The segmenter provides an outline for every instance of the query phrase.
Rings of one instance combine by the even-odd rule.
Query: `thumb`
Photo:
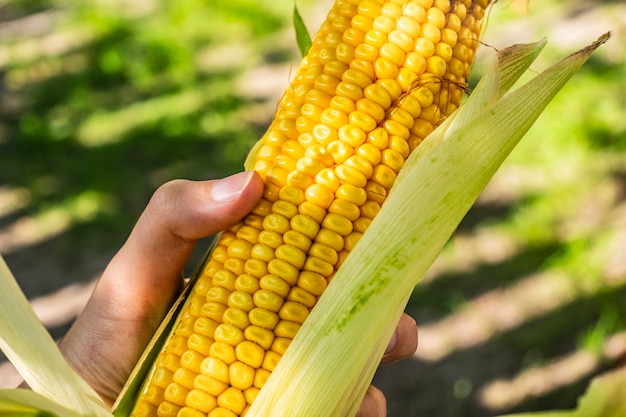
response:
[[[198,239],[208,236],[230,227],[250,212],[259,200],[263,190],[261,178],[253,171],[247,171],[219,180],[197,182],[193,181],[177,180],[166,183],[157,190],[139,219],[127,241],[104,272],[99,286],[106,286],[112,291],[119,289],[123,290],[114,299],[127,299],[139,308],[141,313],[146,309],[153,312],[161,305],[169,303],[181,283],[177,281]],[[138,305],[143,302],[149,305]]]
[[[177,295],[182,283],[181,272],[193,249],[197,239],[216,233],[233,225],[253,209],[261,197],[263,190],[262,180],[256,172],[248,171],[219,180],[200,182],[177,180],[166,183],[156,191],[126,242],[107,267],[99,281],[86,307],[60,344],[61,349],[72,366],[110,403],[121,388],[141,353]]]

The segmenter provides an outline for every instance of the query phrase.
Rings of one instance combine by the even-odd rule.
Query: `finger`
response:
[[[401,317],[394,333],[390,341],[386,351],[382,359],[382,363],[387,363],[405,359],[412,356],[416,351],[418,343],[418,335],[417,326],[415,320],[405,313]]]
[[[365,396],[357,414],[357,417],[386,417],[386,401],[385,397],[381,391],[374,386],[370,386]]]
[[[197,182],[177,180],[166,184],[157,190],[124,245],[109,264],[98,283],[89,302],[59,346],[69,361],[107,401],[112,401],[121,388],[142,350],[156,329],[179,290],[182,283],[181,272],[197,240],[231,226],[252,210],[261,197],[263,186],[258,174],[248,172],[234,175],[222,180]]]
[[[261,196],[263,183],[258,175],[252,171],[238,174],[221,180],[199,182],[176,180],[163,185],[153,196],[126,243],[107,268],[96,290],[107,294],[106,302],[110,303],[110,299],[123,303],[122,317],[135,317],[140,319],[148,312],[150,317],[163,315],[163,306],[168,306],[180,285],[180,281],[172,279],[179,277],[198,239],[226,229],[250,212]]]

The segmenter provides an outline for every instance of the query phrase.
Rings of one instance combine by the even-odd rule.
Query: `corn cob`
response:
[[[378,212],[409,154],[431,131],[459,106],[478,43],[483,15],[491,0],[336,0],[290,86],[283,95],[273,122],[250,156],[248,164],[262,176],[265,186],[263,197],[252,213],[237,225],[223,232],[182,310],[175,329],[156,360],[132,413],[134,417],[231,417],[244,415],[335,273]]]

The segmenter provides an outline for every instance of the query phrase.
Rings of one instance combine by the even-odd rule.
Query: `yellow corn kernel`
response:
[[[312,130],[312,136],[319,144],[326,145],[332,141],[337,139],[337,129],[331,127],[321,123],[316,125]]]
[[[232,344],[221,341],[217,341],[212,344],[209,355],[215,358],[219,359],[220,362],[209,364],[202,363],[200,369],[202,373],[208,373],[202,368],[210,365],[216,369],[221,369],[221,362],[227,365],[230,364],[236,360],[236,357],[234,347]]]
[[[383,127],[379,127],[374,130],[368,134],[367,141],[375,146],[381,150],[387,148],[388,144],[388,133]]]
[[[164,368],[173,372],[180,366],[180,357],[174,354],[170,353],[165,353],[158,358],[156,364],[157,368]]]
[[[272,274],[268,274],[260,279],[260,284],[261,288],[268,290],[274,293],[282,298],[286,297],[290,288],[290,284],[280,277]]]
[[[283,304],[284,300],[281,296],[272,291],[263,288],[254,294],[254,301],[256,306],[273,312],[278,312]]]
[[[231,324],[225,323],[221,323],[217,328],[214,335],[215,342],[224,342],[233,346],[235,346],[245,339],[244,338],[242,330]]]
[[[187,395],[185,402],[187,406],[206,414],[217,406],[217,399],[216,397],[198,389],[192,389]],[[190,409],[186,407],[181,410],[181,411]],[[186,415],[193,416],[193,414],[184,414]],[[180,413],[178,417],[181,417]]]
[[[327,245],[315,242],[312,246],[309,252],[310,255],[321,259],[333,265],[337,262],[337,251],[331,247]],[[359,210],[359,214],[357,218],[360,216],[360,211],[357,206],[357,210]]]
[[[212,338],[203,335],[199,333],[195,333],[188,338],[187,345],[188,348],[201,354],[205,356],[209,354],[210,348],[214,341]]]
[[[298,283],[297,285],[302,288],[317,296],[321,295],[327,286],[327,282],[325,278],[319,274],[309,271],[302,271],[299,276]]]
[[[309,249],[311,245],[311,239],[299,231],[295,230],[290,230],[284,234],[283,238],[286,245],[290,245],[306,253]]]
[[[201,391],[205,392],[210,395],[216,397],[222,393],[228,386],[228,384],[222,381],[205,374],[198,374],[194,380],[194,388]]]
[[[223,314],[227,307],[226,305],[216,302],[208,302],[204,304],[201,310],[203,316],[214,320],[218,322],[222,321]]]
[[[245,398],[242,391],[234,387],[229,387],[218,397],[217,401],[219,406],[228,410],[236,414],[240,414],[243,410],[246,404]]]
[[[264,262],[266,269],[266,263],[273,259],[274,253],[273,247],[267,244],[259,243],[253,247],[252,253],[252,257],[260,261]],[[272,245],[276,244],[276,248],[282,244],[282,238],[280,238],[275,241],[270,241],[269,237],[270,238],[273,238],[269,231],[267,234],[265,230],[262,234],[269,238],[265,242],[272,243]]]
[[[201,295],[206,295],[207,292],[212,286],[211,278],[207,275],[201,275],[203,276],[199,277],[194,286],[194,294]]]
[[[270,348],[274,338],[274,335],[272,331],[255,325],[251,325],[246,328],[244,332],[244,336],[247,340],[252,342],[256,344],[265,349],[269,349]]]
[[[286,301],[281,308],[279,312],[279,317],[284,320],[297,323],[302,324],[308,315],[310,311],[305,306],[299,303],[291,301]]]
[[[264,329],[273,329],[279,321],[278,315],[274,312],[258,307],[257,307],[248,312],[249,319],[252,325],[257,326]]]
[[[292,287],[287,297],[287,301],[293,301],[303,305],[310,309],[314,307],[317,301],[317,297],[312,294],[306,290],[302,288],[295,286],[297,287]]]
[[[261,389],[271,374],[270,372],[266,370],[261,368],[262,369],[257,369],[255,373],[254,383],[254,387]]]
[[[272,208],[272,212],[282,216],[286,219],[290,219],[298,213],[297,206],[291,202],[283,200],[280,200],[273,203]],[[284,230],[287,231],[288,229]]]
[[[193,388],[193,379],[196,377],[197,373],[186,368],[178,368],[172,377],[174,382],[185,388],[189,389]]]
[[[182,319],[181,320],[176,329],[175,333],[182,336],[188,337],[193,333],[193,329],[195,321],[195,317],[190,314],[189,317]],[[201,299],[203,297],[197,297]]]
[[[354,231],[357,232],[364,233],[372,222],[372,220],[366,217],[362,216],[358,220],[354,222]],[[345,250],[343,251],[339,253],[340,257],[340,261],[337,263],[341,262],[341,253],[345,252],[349,253],[349,251]]]
[[[136,405],[133,411],[133,417],[148,417],[152,416],[157,415],[158,411],[158,406],[150,402],[145,398],[141,397],[141,399]],[[164,403],[164,400],[159,400],[158,404]]]
[[[366,60],[360,59],[353,59],[349,64],[349,68],[353,70],[361,72],[371,79],[373,79],[375,76],[374,68],[371,62]]]
[[[276,257],[289,263],[296,268],[301,269],[306,259],[307,254],[300,249],[294,246],[287,244],[278,247],[275,252]]]
[[[366,132],[358,126],[353,124],[346,124],[341,127],[338,131],[338,136],[340,140],[346,143],[352,147],[352,148],[357,147],[363,143],[364,143],[367,138]]]
[[[205,357],[196,351],[192,350],[187,350],[182,356],[180,360],[180,365],[185,368],[197,374],[200,372],[200,368],[202,361]]]
[[[381,155],[380,151],[377,147],[370,143],[364,143],[355,150],[355,155],[356,155],[368,161],[372,166],[377,165],[380,161]],[[357,187],[357,189],[362,190],[362,189]]]
[[[238,276],[235,282],[235,289],[239,291],[244,291],[252,294],[259,289],[259,280],[260,276],[265,275],[266,271],[266,264],[260,260],[254,259],[249,259],[246,263],[246,270],[251,274],[242,274]]]
[[[242,362],[236,361],[229,366],[229,372],[230,384],[234,387],[238,389],[243,390],[252,387],[254,379],[255,369],[246,364]]]
[[[264,179],[263,197],[250,214],[221,234],[218,244],[200,272],[189,297],[182,308],[172,339],[166,343],[141,393],[132,416],[223,417],[243,416],[332,278],[377,215],[411,151],[425,139],[460,104],[475,53],[488,0],[337,0],[322,26],[292,84],[280,100],[275,117],[249,163]]]
[[[280,258],[276,258],[268,262],[268,272],[281,278],[287,282],[288,284],[295,285],[297,278],[299,270],[294,266],[290,263]]]
[[[321,229],[315,239],[315,242],[321,243],[330,247],[337,251],[342,250],[344,244],[342,235],[332,230],[326,229]]]
[[[258,395],[260,391],[258,388],[254,387],[250,387],[244,391],[244,396],[247,403],[250,404],[255,400]]]
[[[183,336],[178,335],[174,335],[165,346],[165,353],[172,353],[180,357],[187,349],[187,338]]]
[[[335,167],[335,172],[340,180],[341,180],[358,187],[363,187],[366,185],[368,178],[364,173],[357,169],[345,163]]]
[[[303,190],[307,187],[314,182],[312,176],[307,173],[296,170],[290,172],[287,177],[287,182],[288,186],[296,187]]]
[[[213,285],[221,287],[230,290],[234,289],[234,283],[236,279],[236,275],[226,269],[222,269],[216,273],[213,277]]]
[[[272,213],[264,218],[263,223],[263,229],[275,232],[281,235],[289,229],[289,219],[281,215],[276,213]]]
[[[279,355],[283,355],[286,351],[288,347],[291,343],[292,339],[284,337],[276,337],[271,347],[271,351],[278,353]]]
[[[336,51],[335,51],[337,59],[342,62],[348,64],[354,59],[354,46],[346,42],[338,45]]]
[[[249,293],[244,293],[249,297],[249,301],[251,305],[247,310],[241,308],[236,306],[228,308],[224,313],[223,318],[224,323],[230,324],[244,331],[250,324],[247,313],[246,312],[254,307],[251,297]]]
[[[338,130],[342,126],[348,122],[348,117],[346,113],[341,110],[334,108],[329,107],[323,111],[320,117],[320,122],[324,124],[332,127]]]
[[[305,192],[305,197],[308,202],[314,203],[319,206],[323,208],[327,208],[331,204],[333,200],[333,191],[328,188],[322,184],[318,183],[317,184],[313,184],[308,187]]]
[[[206,417],[238,417],[237,414],[230,410],[225,408],[219,407],[217,407],[209,412]]]
[[[402,49],[404,53],[410,52],[412,49],[414,44],[414,40],[412,36],[405,32],[401,30],[396,29],[389,33],[389,39],[390,43],[397,45],[398,47]]]
[[[157,410],[157,412],[159,417],[176,417],[178,413],[181,408],[180,406],[173,404],[167,401],[165,401],[160,404]]]
[[[336,232],[342,236],[346,236],[352,232],[352,224],[349,220],[342,216],[333,213],[329,213],[324,219],[322,223],[322,227],[329,230]]]
[[[173,381],[173,372],[167,369],[161,368],[157,368],[152,378],[154,385],[155,385],[164,389]]]
[[[349,156],[353,154],[354,148],[349,144],[343,141],[339,140],[334,140],[328,144],[327,148],[329,152],[335,163],[339,164],[345,161]]]
[[[396,178],[396,173],[390,168],[384,165],[378,165],[374,170],[372,177],[372,181],[373,181],[382,186],[387,190],[391,188]]]
[[[238,360],[243,363],[251,367],[256,368],[260,367],[265,353],[265,349],[258,345],[253,342],[247,340],[242,342],[236,347],[235,352]]]
[[[359,207],[355,204],[351,202],[341,199],[335,199],[327,211],[330,213],[336,214],[344,217],[351,221],[355,220],[359,217],[360,213]],[[304,258],[302,263],[304,265]]]
[[[329,106],[343,111],[347,114],[355,110],[355,102],[346,97],[338,96],[334,96],[330,101]]]
[[[359,110],[355,110],[349,114],[349,123],[353,124],[365,132],[368,132],[376,128],[377,124],[377,120],[366,112]]]
[[[209,337],[213,337],[214,331],[220,323],[207,317],[200,317],[195,321],[194,326],[194,330],[198,333],[205,336]]]
[[[269,350],[271,351],[267,351],[262,364],[262,368],[271,372],[274,371],[275,368],[282,356],[276,352]]]
[[[232,257],[232,258],[227,259],[224,263],[224,268],[237,276],[245,272],[244,271],[245,260],[249,259],[249,257],[244,259]]]
[[[165,400],[173,404],[180,406],[185,406],[185,398],[189,390],[186,388],[174,382],[170,383],[164,392],[164,396]]]

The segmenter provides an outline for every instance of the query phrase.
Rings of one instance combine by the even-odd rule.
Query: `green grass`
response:
[[[31,219],[41,239],[12,246],[3,254],[31,296],[40,295],[47,286],[37,285],[43,276],[61,286],[87,278],[82,260],[85,254],[97,254],[103,262],[122,243],[156,187],[173,178],[203,179],[220,177],[240,170],[248,148],[262,135],[269,120],[260,109],[274,109],[275,101],[241,90],[240,83],[253,67],[282,65],[286,87],[290,65],[298,65],[298,51],[291,25],[292,3],[266,0],[173,1],[118,2],[47,0],[0,2],[0,16],[7,21],[39,15],[48,23],[29,34],[14,30],[1,41],[0,118],[0,233]],[[560,285],[566,301],[561,306],[497,333],[483,344],[461,349],[434,364],[414,360],[380,373],[379,380],[390,400],[390,415],[484,416],[498,413],[479,404],[476,394],[488,381],[547,363],[578,349],[598,353],[611,335],[626,328],[624,271],[616,257],[623,250],[624,213],[626,190],[626,68],[623,51],[625,27],[615,29],[614,36],[563,89],[495,177],[484,196],[471,211],[444,252],[436,274],[415,290],[408,309],[422,326],[439,322],[496,290],[505,291],[538,276],[559,276],[549,284]],[[596,9],[601,17],[616,15],[620,2],[532,2],[528,13],[524,1],[498,2],[486,30],[495,44],[525,21],[524,37],[514,42],[531,42],[547,35],[549,44],[533,72],[595,39],[599,31],[574,46],[552,29],[575,21],[577,14]],[[516,406],[516,411],[573,405],[588,380],[583,380]],[[480,251],[480,236],[500,236],[508,248],[500,258]],[[50,264],[61,263],[61,277],[45,276]],[[314,2],[297,1],[305,20]],[[528,292],[529,301],[538,295]]]

